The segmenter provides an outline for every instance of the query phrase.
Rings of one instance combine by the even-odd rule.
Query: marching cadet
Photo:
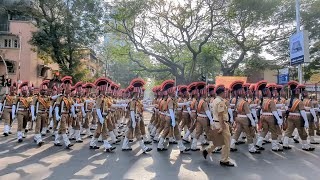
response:
[[[84,108],[86,116],[83,118],[86,120],[84,120],[82,128],[85,130],[85,134],[89,137],[91,137],[94,135],[91,132],[89,125],[90,123],[90,119],[93,118],[93,114],[94,114],[93,110],[95,101],[92,97],[91,94],[93,93],[92,90],[94,89],[95,85],[92,83],[85,83],[83,86],[84,92],[85,90],[85,95],[83,99],[84,99]]]
[[[75,98],[73,99],[75,108],[75,112],[77,117],[72,121],[72,129],[74,130],[75,140],[76,138],[76,143],[82,143],[83,141],[81,138],[81,134],[80,130],[82,125],[83,118],[87,115],[86,114],[83,104],[84,102],[82,98],[82,87],[83,83],[80,81],[81,82],[77,82],[74,86],[75,90]]]
[[[0,102],[0,115],[2,118],[4,122],[4,130],[3,134],[4,136],[8,136],[10,133],[11,126],[11,122],[15,117],[14,118],[14,113],[12,113],[12,110],[15,109],[15,104],[14,104],[16,96],[15,92],[16,90],[16,83],[13,83],[10,87],[10,95],[6,94]]]
[[[275,101],[271,98],[274,96],[272,94],[274,90],[275,90],[277,85],[275,84],[268,84],[267,86],[265,81],[261,81],[257,83],[257,90],[261,89],[263,98],[261,100],[261,111],[262,113],[260,117],[260,120],[262,124],[262,131],[260,135],[257,140],[256,147],[261,150],[264,150],[263,146],[262,148],[263,141],[269,131],[271,133],[272,143],[272,151],[283,151],[283,147],[279,144],[278,139],[278,133],[281,128],[279,128],[283,125],[283,121],[278,114]]]
[[[286,149],[292,149],[289,145],[289,137],[291,137],[293,132],[295,128],[297,128],[299,135],[302,140],[302,149],[306,151],[312,151],[316,148],[310,147],[310,146],[307,141],[307,134],[305,128],[309,128],[309,123],[303,102],[299,99],[300,92],[300,88],[304,87],[300,85],[295,81],[291,81],[287,84],[290,88],[291,92],[291,97],[288,105],[288,109],[286,112],[288,126],[285,132],[284,138],[283,141],[283,148]]]
[[[159,109],[158,106],[160,93],[159,92],[159,86],[155,86],[152,90],[154,94],[154,98],[152,102],[153,108],[153,112],[150,122],[148,126],[151,138],[152,136],[153,138],[156,132],[157,127],[156,126],[158,122],[159,113]]]
[[[185,135],[190,127],[191,123],[191,119],[190,117],[191,113],[190,106],[186,105],[183,105],[182,108],[182,121],[180,125],[180,129],[185,131]],[[189,99],[188,86],[182,85],[184,86],[180,86],[179,90],[182,95],[183,99],[183,101],[181,102],[185,103],[189,102]]]
[[[141,133],[143,140],[145,144],[151,144],[152,142],[150,137],[147,133],[144,121],[143,113],[141,115],[140,126]],[[146,110],[146,107],[144,107],[143,101],[145,89],[143,88],[139,97],[138,98],[138,103],[137,103],[140,107],[138,108],[141,108],[142,112],[144,111],[142,110]]]
[[[316,115],[316,110],[318,105],[316,101],[313,101],[313,100],[309,98],[308,93],[304,85],[300,85],[300,88],[302,92],[303,103],[305,107],[306,112],[309,123],[308,134],[310,140],[310,144],[319,144],[319,142],[316,142],[314,138],[315,134],[316,124],[318,122],[317,113]]]
[[[197,110],[196,129],[196,134],[192,141],[191,148],[192,151],[197,151],[201,149],[197,148],[197,142],[200,137],[203,133],[204,131],[208,136],[210,126],[214,126],[214,120],[211,115],[211,113],[209,109],[209,106],[206,100],[207,93],[206,84],[205,82],[198,82],[197,85],[197,89],[199,90],[200,98],[199,102],[197,106]],[[202,142],[201,142],[201,143],[205,144]]]
[[[106,152],[112,152],[116,147],[111,146],[107,139],[108,127],[107,129],[108,123],[110,121],[106,121],[109,119],[110,108],[112,104],[112,103],[106,96],[105,97],[108,86],[111,82],[112,83],[109,79],[105,78],[98,78],[94,83],[98,90],[98,96],[96,100],[96,104],[95,107],[98,119],[99,119],[95,133],[90,142],[90,149],[99,149],[99,148],[96,144],[97,140],[101,134],[102,138],[104,147]]]
[[[235,165],[231,162],[230,155],[230,141],[231,135],[229,129],[230,129],[228,123],[227,123],[229,119],[228,116],[228,108],[225,102],[225,87],[222,85],[217,85],[214,90],[216,97],[212,102],[211,109],[212,112],[215,120],[213,125],[210,126],[211,129],[217,128],[220,131],[218,133],[222,135],[223,139],[223,144],[221,152],[221,156],[220,165],[233,167]],[[209,146],[203,151],[203,155],[206,160],[207,156],[207,155],[212,153],[216,146],[214,143],[213,145]],[[219,137],[214,137],[217,138]]]
[[[20,83],[19,89],[21,90],[21,94],[20,96],[16,98],[14,103],[16,106],[16,107],[12,109],[13,113],[17,115],[18,125],[17,131],[17,135],[18,141],[19,143],[23,141],[23,134],[22,129],[23,131],[23,125],[28,121],[29,117],[29,109],[31,102],[32,101],[28,101],[28,83],[27,81]]]
[[[54,110],[55,118],[58,123],[58,133],[55,138],[55,146],[61,146],[61,144],[59,143],[61,135],[67,149],[68,149],[74,145],[70,143],[70,142],[68,137],[66,133],[67,131],[69,115],[70,111],[72,115],[72,118],[76,118],[75,110],[74,107],[74,103],[71,97],[70,96],[71,91],[72,77],[68,76],[66,76],[61,79],[62,84],[60,86],[60,92],[61,90],[63,95],[57,98],[54,106]]]
[[[165,126],[161,135],[161,137],[159,141],[157,149],[158,151],[162,151],[167,150],[164,146],[164,141],[167,136],[168,136],[170,129],[171,128],[173,128],[173,134],[175,139],[177,140],[179,149],[181,153],[189,151],[191,149],[185,147],[182,142],[178,127],[176,123],[174,110],[176,105],[172,97],[173,97],[175,93],[174,86],[175,81],[173,80],[166,80],[161,84],[161,88],[163,92],[165,101],[166,102],[162,104],[162,109],[165,114]]]
[[[130,112],[130,116],[128,124],[128,130],[123,141],[122,150],[125,151],[130,151],[133,149],[127,144],[129,143],[129,139],[133,139],[133,135],[139,142],[140,148],[141,148],[143,152],[148,152],[152,150],[152,148],[148,147],[144,144],[144,141],[141,136],[141,128],[145,128],[146,127],[141,127],[141,125],[140,121],[142,121],[143,111],[143,105],[142,103],[138,101],[139,93],[142,93],[142,89],[145,84],[144,80],[137,78],[138,79],[133,79],[130,84],[132,93],[132,98],[130,102],[128,103],[128,107]]]
[[[190,143],[189,138],[190,134],[194,139],[193,135],[194,137],[193,133],[196,127],[196,122],[197,114],[196,110],[198,105],[199,91],[196,87],[197,87],[197,82],[194,82],[188,85],[188,90],[191,95],[190,113],[190,120],[191,118],[190,129],[189,127],[187,131],[184,135],[183,138],[182,138],[185,143]]]
[[[34,141],[38,144],[36,145],[41,146],[43,143],[41,135],[42,136],[44,132],[44,136],[46,132],[46,131],[48,116],[50,105],[50,99],[45,95],[48,88],[48,84],[49,82],[48,80],[44,80],[40,86],[40,95],[34,97],[32,102],[31,105],[31,112],[32,120],[36,123],[35,130]],[[39,131],[42,129],[42,132]]]
[[[256,123],[251,113],[249,105],[247,101],[245,101],[244,96],[245,98],[245,93],[243,87],[242,88],[243,82],[241,81],[235,81],[230,85],[230,89],[232,89],[236,94],[237,102],[235,106],[237,114],[235,121],[237,123],[237,127],[236,131],[231,140],[231,145],[232,151],[236,151],[235,145],[236,139],[238,139],[240,135],[240,134],[243,130],[246,133],[249,152],[255,154],[261,153],[260,152],[260,151],[256,149],[253,140],[255,137],[255,131]]]
[[[163,104],[165,104],[166,100],[164,97],[164,94],[161,88],[161,85],[160,87],[160,91],[159,93],[160,95],[158,107],[159,107],[159,115],[158,124],[156,125],[157,131],[156,129],[156,133],[153,140],[155,141],[153,142],[157,142],[159,141],[160,135],[162,132],[164,128],[165,124],[165,113],[163,109]]]

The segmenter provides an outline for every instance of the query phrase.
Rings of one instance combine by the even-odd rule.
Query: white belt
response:
[[[244,115],[239,114],[239,115],[236,116],[242,118],[248,118],[246,117],[248,116]]]
[[[197,113],[197,116],[205,118],[207,118],[207,115]]]
[[[271,113],[269,113],[265,112],[267,113],[262,113],[262,115],[274,115]]]
[[[301,116],[301,114],[299,113],[289,113],[289,117],[290,115],[295,116]]]
[[[4,106],[4,108],[12,108],[12,106]]]
[[[191,112],[196,112],[196,110],[191,110]]]
[[[107,113],[102,113],[102,115],[106,115],[105,116],[109,114]]]
[[[311,112],[307,111],[306,110],[306,114],[311,114]]]
[[[183,113],[190,113],[187,111],[183,111]]]
[[[21,111],[25,111],[29,109],[18,108],[18,112],[20,110]]]
[[[159,114],[164,115],[166,114],[160,111]]]
[[[170,117],[170,114],[166,113],[164,113],[164,115]]]
[[[178,108],[175,110],[182,110],[182,108]]]

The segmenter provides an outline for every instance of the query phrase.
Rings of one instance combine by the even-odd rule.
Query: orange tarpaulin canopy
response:
[[[243,81],[245,84],[247,81],[247,77],[235,76],[217,76],[215,79],[215,84],[217,85],[222,84],[227,88],[229,88],[230,84],[235,81],[238,80]]]

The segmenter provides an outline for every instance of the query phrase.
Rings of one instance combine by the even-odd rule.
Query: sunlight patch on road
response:
[[[79,176],[91,176],[95,173],[92,173],[92,170],[97,168],[96,166],[88,165],[86,166],[74,174],[74,175]]]
[[[9,156],[11,157],[6,157],[0,158],[0,170],[1,170],[7,167],[8,165],[18,163],[23,161],[24,160],[26,159],[20,156]]]
[[[9,180],[17,180],[21,179],[21,178],[20,174],[14,172],[14,173],[7,174],[2,176],[0,176],[0,179]]]
[[[52,148],[52,144],[44,144],[43,146],[39,147],[35,144],[34,143],[35,147],[36,148],[31,148],[27,150],[22,152],[23,153],[19,153],[19,154],[27,156],[33,156],[42,152],[50,148],[51,146]]]
[[[153,165],[153,159],[151,158],[141,158],[133,164],[131,166],[123,176],[122,180],[123,179],[137,179],[138,176],[140,180],[141,179],[150,179],[155,178],[156,173],[150,172],[145,169],[145,167],[147,167],[151,165]]]
[[[67,162],[71,159],[72,155],[67,154],[64,152],[59,152],[61,153],[56,153],[41,159],[40,162],[44,162],[45,163],[50,164],[48,168],[51,168],[59,166],[59,165]]]
[[[44,179],[49,177],[53,172],[46,166],[37,163],[33,163],[31,164],[17,168],[16,170],[21,170],[28,174],[26,177],[23,178],[28,179]]]

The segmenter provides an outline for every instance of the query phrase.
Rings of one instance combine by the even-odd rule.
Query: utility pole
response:
[[[5,72],[6,72],[5,76],[5,80],[8,79],[8,70],[7,65],[3,57],[0,55],[0,57],[3,62],[5,66]],[[8,94],[8,87],[6,84],[6,94]]]
[[[296,0],[296,30],[298,34],[300,31],[300,0]],[[303,77],[302,68],[302,63],[298,65],[298,75],[299,83],[302,84],[302,75]]]

